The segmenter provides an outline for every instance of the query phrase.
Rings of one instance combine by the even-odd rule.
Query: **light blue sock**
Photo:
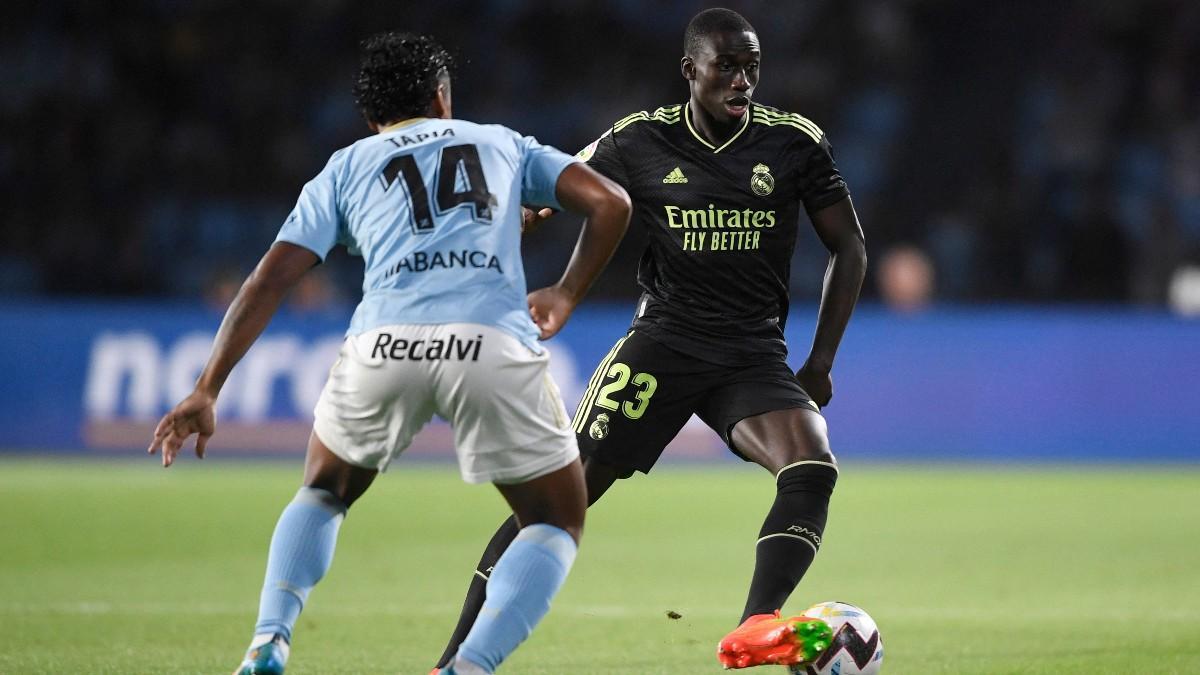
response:
[[[466,660],[491,672],[529,635],[549,609],[551,600],[559,590],[575,559],[577,547],[570,535],[562,529],[546,524],[534,524],[522,529],[507,550],[497,562],[487,584],[486,600],[471,630],[460,647],[456,659]]]
[[[338,530],[346,512],[346,506],[330,492],[316,488],[302,487],[283,511],[278,521],[271,542],[255,635],[281,633],[290,641],[293,627],[313,586],[321,579],[331,564],[336,544]]]

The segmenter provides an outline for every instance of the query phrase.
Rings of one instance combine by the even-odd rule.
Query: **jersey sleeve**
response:
[[[807,212],[811,214],[837,202],[846,197],[849,193],[847,186],[837,169],[833,156],[831,146],[823,133],[817,143],[810,143],[802,150],[799,157],[800,177],[799,191],[801,200]]]
[[[575,157],[586,162],[590,167],[606,177],[623,186],[628,186],[627,175],[620,154],[615,135],[610,127],[606,133],[579,152]]]
[[[305,184],[294,208],[285,221],[276,238],[275,242],[288,242],[308,249],[324,261],[330,250],[339,243],[345,243],[345,230],[337,201],[336,173],[339,154],[335,154],[317,176]]]
[[[548,207],[558,210],[563,209],[556,198],[556,189],[558,178],[566,167],[579,160],[550,146],[543,145],[531,137],[522,137],[521,142],[523,157],[522,165],[521,204]]]

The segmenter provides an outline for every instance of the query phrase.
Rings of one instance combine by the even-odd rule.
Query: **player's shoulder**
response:
[[[477,123],[465,120],[454,120],[460,127],[463,139],[477,143],[486,144],[498,150],[505,155],[516,157],[525,155],[535,150],[550,147],[542,145],[535,137],[527,135],[501,124],[491,123],[487,124]]]
[[[355,143],[336,150],[331,154],[327,162],[327,166],[336,167],[344,165],[354,152],[356,148],[362,141],[359,141]]]
[[[518,132],[502,124],[490,123],[479,123],[463,119],[444,120],[447,129],[463,138],[500,144],[514,144],[519,142],[524,136]]]
[[[643,110],[631,113],[615,121],[609,130],[613,135],[632,130],[638,130],[678,124],[681,119],[683,104],[673,104],[671,105],[661,106],[652,111]]]
[[[589,162],[601,146],[612,148],[618,145],[638,144],[638,138],[647,138],[640,133],[669,127],[680,122],[683,104],[673,104],[659,107],[651,111],[643,110],[631,113],[617,120],[594,141],[576,154],[576,159]]]
[[[752,106],[751,119],[752,124],[764,127],[774,132],[794,136],[800,140],[808,139],[812,143],[820,143],[825,134],[816,123],[800,114],[783,110],[775,107],[754,102]]]
[[[519,133],[506,126],[496,123],[481,123],[463,119],[449,119],[443,121],[449,124],[451,128],[462,131],[460,133],[470,133],[484,135],[493,135],[506,138],[519,137]]]

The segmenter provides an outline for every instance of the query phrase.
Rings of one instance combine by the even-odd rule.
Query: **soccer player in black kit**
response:
[[[833,359],[855,305],[866,268],[864,235],[824,133],[809,119],[752,101],[761,55],[757,33],[743,17],[727,9],[709,9],[695,16],[687,27],[681,69],[690,89],[690,101],[626,116],[580,154],[590,166],[626,188],[634,204],[631,226],[645,227],[650,241],[639,265],[638,281],[643,291],[631,328],[599,364],[576,411],[574,426],[583,456],[589,500],[593,504],[619,479],[650,470],[665,447],[694,412],[739,456],[765,467],[775,478],[777,495],[759,531],[755,566],[740,626],[719,642],[717,659],[727,667],[807,663],[828,645],[829,629],[821,620],[779,616],[779,611],[811,563],[821,543],[829,501],[838,473],[820,408],[831,400]],[[783,330],[789,307],[788,278],[802,207],[830,254],[811,352],[798,373],[789,368]],[[477,568],[460,621],[439,666],[451,659],[483,604],[487,574],[519,529],[512,517],[496,532]]]

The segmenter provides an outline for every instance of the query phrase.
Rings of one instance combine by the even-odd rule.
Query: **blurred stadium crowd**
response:
[[[629,112],[686,100],[687,90],[678,70],[683,26],[704,4],[694,2],[550,0],[203,2],[149,1],[4,3],[0,31],[0,200],[0,294],[9,295],[206,296],[221,304],[270,242],[304,182],[318,171],[332,151],[367,133],[349,97],[360,38],[388,28],[432,32],[460,56],[455,92],[456,117],[505,124],[572,152]],[[724,2],[756,24],[765,50],[758,100],[809,116],[828,133],[867,230],[875,274],[912,261],[940,301],[1095,301],[1164,304],[1172,282],[1200,262],[1200,3],[1188,0],[956,2],[949,0],[806,0],[802,2]],[[574,237],[554,220],[526,242],[530,285],[555,279]],[[298,302],[320,307],[356,298],[356,266],[341,258],[300,293]],[[817,297],[824,254],[811,235],[798,246],[793,283],[796,297]],[[638,246],[626,246],[596,293],[608,297],[632,297]]]

